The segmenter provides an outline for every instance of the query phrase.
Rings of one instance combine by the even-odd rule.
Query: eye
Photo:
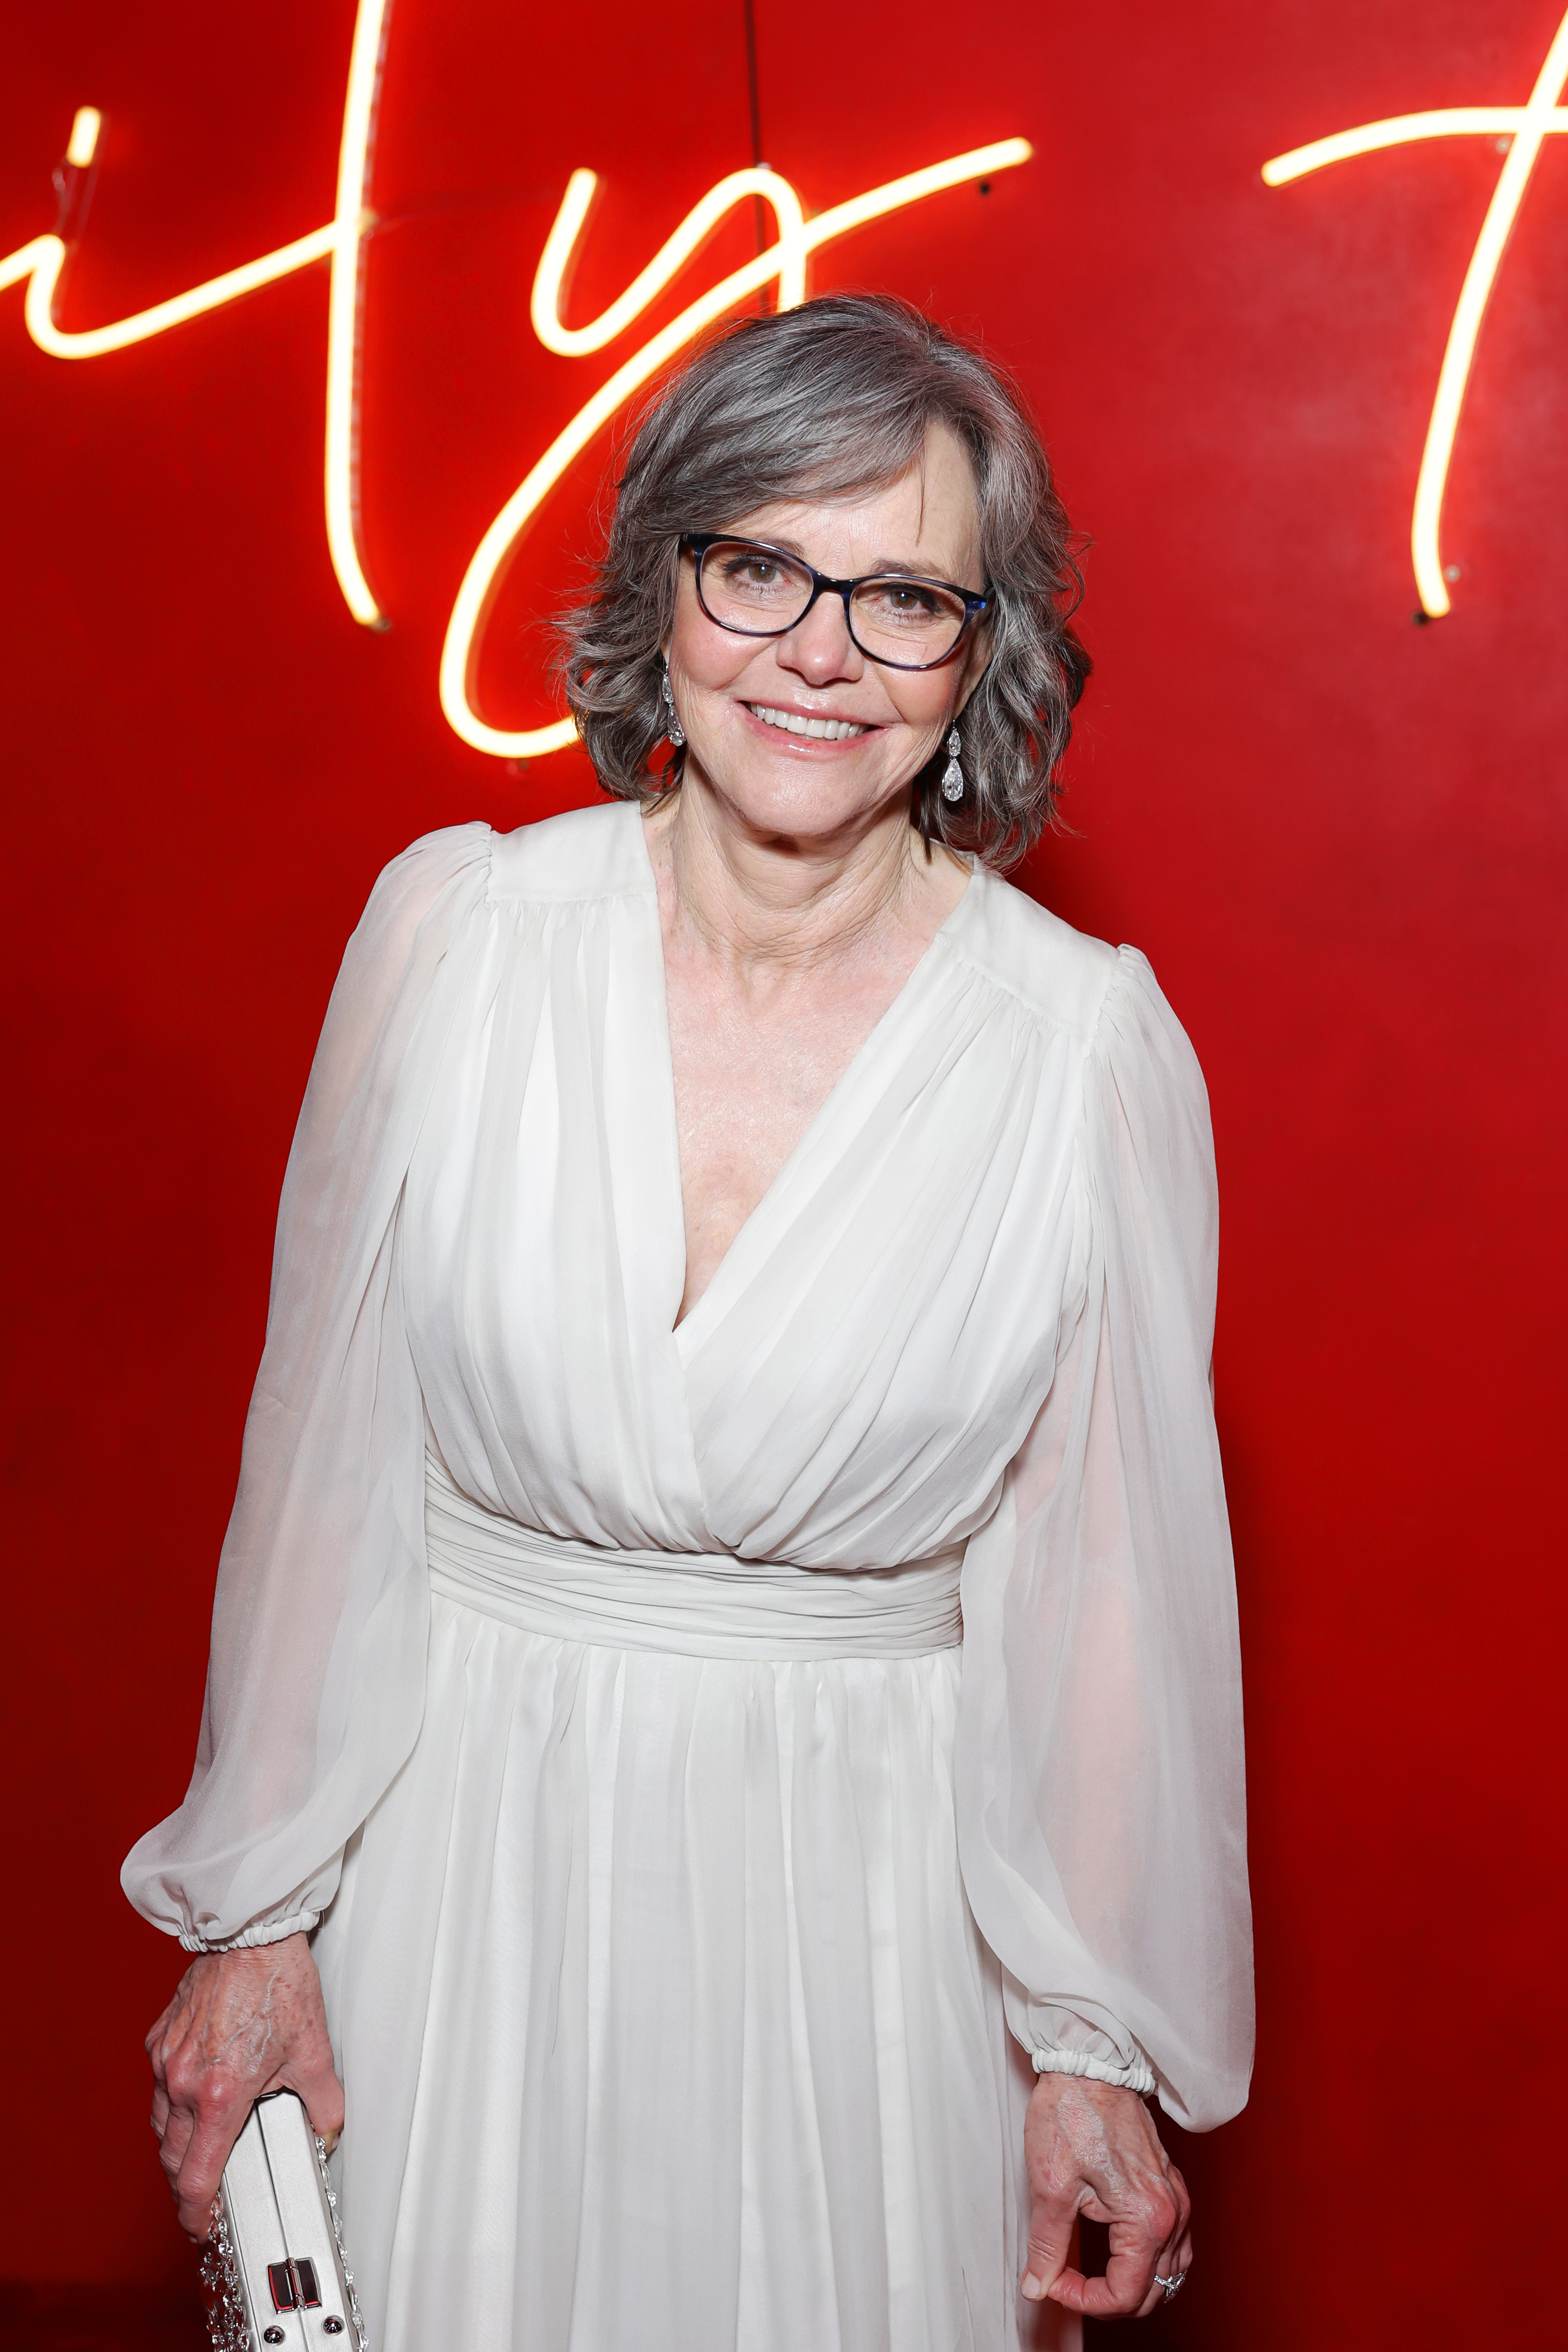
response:
[[[885,625],[914,626],[952,620],[955,612],[962,615],[962,602],[943,590],[923,583],[894,577],[868,582],[859,592],[858,600],[861,609]]]
[[[728,555],[722,562],[721,576],[726,583],[738,587],[770,589],[778,586],[786,575],[779,561],[763,550],[742,550]]]

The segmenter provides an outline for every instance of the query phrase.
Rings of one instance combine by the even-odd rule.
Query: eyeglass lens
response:
[[[710,617],[722,626],[747,635],[782,635],[799,620],[812,599],[811,572],[776,551],[748,542],[718,541],[706,551],[700,575],[700,600]],[[864,652],[900,666],[921,667],[938,662],[952,650],[963,630],[968,614],[963,598],[949,589],[897,576],[859,582],[850,598],[851,633]]]

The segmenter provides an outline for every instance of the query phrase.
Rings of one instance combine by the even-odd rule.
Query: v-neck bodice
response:
[[[879,1046],[882,1028],[895,1020],[905,996],[915,988],[923,967],[944,931],[955,921],[966,898],[979,887],[976,869],[971,868],[959,898],[938,925],[895,993],[833,1083],[748,1213],[693,1306],[677,1323],[678,1332],[693,1319],[750,1226],[768,1211],[774,1192],[788,1183],[795,1163],[811,1149],[816,1129],[832,1117],[838,1094],[857,1086],[861,1066]],[[668,965],[662,950],[662,912],[659,979],[663,1056],[670,1076],[672,1117],[676,1096],[668,1011]],[[647,849],[646,829],[639,829],[639,839],[648,867],[649,881],[657,892],[657,883]],[[684,1246],[685,1199],[678,1182]]]
[[[695,1307],[675,1325],[684,1277],[684,1234],[657,887],[637,810],[626,805],[575,814],[493,843],[473,1012],[449,1042],[408,1172],[401,1250],[413,1344],[436,1443],[454,1480],[479,1503],[546,1532],[611,1545],[708,1550],[834,1567],[891,1566],[961,1539],[993,1507],[1001,1475],[1050,1384],[1078,1225],[1072,1097],[1095,1008],[1115,960],[984,873],[976,875],[744,1223]]]

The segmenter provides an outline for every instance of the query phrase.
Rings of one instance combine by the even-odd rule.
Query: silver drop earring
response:
[[[667,719],[666,731],[668,740],[673,748],[679,749],[685,745],[686,740],[676,709],[668,671],[668,657],[664,657],[661,693]]]
[[[948,764],[942,780],[942,790],[944,798],[951,803],[957,803],[963,796],[964,786],[963,773],[960,763],[961,739],[958,726],[954,724],[947,740]]]

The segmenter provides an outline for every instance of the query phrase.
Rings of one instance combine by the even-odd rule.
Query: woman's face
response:
[[[910,779],[936,751],[984,667],[984,629],[970,631],[951,660],[936,669],[910,673],[881,666],[860,653],[848,635],[842,599],[824,593],[799,625],[782,636],[760,639],[731,634],[707,618],[697,598],[694,559],[685,553],[668,656],[677,709],[700,777],[749,825],[763,833],[818,836],[860,829],[906,793]],[[733,519],[730,531],[795,552],[817,571],[837,578],[906,572],[978,592],[984,590],[974,485],[968,458],[954,434],[939,425],[929,433],[922,460],[891,485],[852,502],[776,502]],[[858,731],[831,740],[791,732],[759,713],[848,722]]]

